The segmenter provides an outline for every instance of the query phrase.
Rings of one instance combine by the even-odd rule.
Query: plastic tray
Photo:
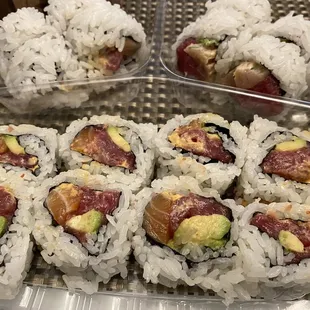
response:
[[[284,111],[277,115],[267,115],[269,119],[274,119],[288,127],[299,126],[303,128],[309,128],[310,109],[307,102],[268,97],[211,84],[205,84],[183,78],[175,74],[165,53],[175,37],[189,21],[193,20],[204,11],[203,1],[177,1],[128,0],[124,4],[127,11],[133,13],[144,25],[152,38],[152,46],[150,58],[143,68],[132,76],[110,78],[99,81],[73,83],[79,89],[92,87],[106,91],[99,92],[78,108],[49,109],[44,111],[33,109],[30,113],[16,114],[4,107],[0,107],[0,123],[7,124],[31,123],[38,126],[51,126],[62,132],[71,121],[78,118],[104,113],[121,116],[139,122],[150,122],[162,124],[176,114],[187,114],[211,111],[221,114],[230,120],[236,119],[247,125],[254,113],[250,110],[244,111],[237,106],[234,100],[237,96],[268,102],[272,100],[284,106]],[[204,292],[196,287],[180,287],[173,289],[148,283],[143,280],[142,271],[133,260],[129,262],[129,275],[125,280],[116,276],[106,285],[101,285],[99,293],[90,296],[80,292],[68,292],[62,279],[62,273],[52,266],[46,264],[37,252],[25,282],[25,286],[16,299],[9,301],[0,301],[0,309],[49,309],[53,310],[70,309],[111,309],[115,310],[124,309],[132,310],[171,309],[180,310],[227,309],[221,300],[212,292]],[[310,309],[310,302],[306,296],[294,296],[295,301],[289,301],[293,297],[282,294],[275,300],[254,300],[250,302],[234,303],[228,309],[260,309],[264,310],[279,309]],[[275,16],[278,17],[287,13],[291,10],[307,15],[310,8],[308,1],[279,1],[271,0]],[[225,98],[224,102],[211,100],[218,95]],[[106,90],[112,84],[113,88]],[[70,92],[65,94],[70,97]],[[264,114],[263,109],[260,114]]]
[[[0,84],[0,101],[7,109],[16,114],[22,114],[34,112],[38,112],[51,108],[61,109],[65,106],[73,108],[85,107],[99,99],[105,98],[111,104],[115,104],[119,102],[128,102],[137,96],[139,89],[139,84],[128,85],[124,79],[146,75],[146,69],[151,57],[151,51],[154,41],[154,32],[156,28],[155,22],[156,16],[156,8],[159,2],[157,1],[145,1],[139,0],[135,1],[129,0],[123,0],[121,1],[110,1],[113,3],[119,3],[126,12],[134,16],[144,27],[147,37],[147,48],[146,52],[136,65],[129,65],[127,73],[117,73],[113,76],[109,77],[105,77],[91,81],[87,79],[67,82],[54,82],[38,86],[24,86],[12,88],[8,88]],[[39,0],[33,0],[28,3],[38,3]],[[7,2],[12,0],[1,0]],[[34,95],[38,91],[39,95]]]

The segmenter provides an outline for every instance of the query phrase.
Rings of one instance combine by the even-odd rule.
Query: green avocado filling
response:
[[[295,252],[300,253],[304,252],[304,247],[303,243],[299,240],[297,236],[296,236],[290,232],[289,231],[281,230],[279,234],[279,241],[282,246],[287,250]]]
[[[128,142],[119,134],[119,129],[116,127],[110,126],[107,128],[107,132],[110,137],[115,144],[119,146],[122,150],[126,152],[130,152],[131,150],[131,148]]]
[[[16,136],[6,135],[3,136],[5,143],[10,151],[16,155],[25,154],[25,151],[23,147],[19,145],[18,141]]]
[[[197,42],[203,45],[204,47],[208,47],[213,46],[218,47],[220,43],[219,42],[219,41],[214,39],[210,39],[204,38],[205,39],[201,39]]]
[[[304,140],[296,137],[294,140],[289,141],[285,141],[276,145],[275,150],[278,151],[295,151],[305,147],[307,147],[307,141]]]
[[[98,233],[98,231],[102,224],[102,216],[101,212],[95,210],[91,210],[86,213],[81,215],[75,216],[68,220],[66,224],[67,227],[81,233],[85,233],[94,234]]]
[[[169,241],[168,246],[176,250],[183,247],[186,244],[191,243],[211,248],[213,250],[217,250],[221,248],[226,245],[227,239],[224,237],[229,233],[231,226],[230,221],[223,215],[214,214],[212,215],[204,216],[200,215],[194,216],[188,219],[183,220],[177,230],[175,231],[173,239]]]
[[[0,216],[0,237],[2,237],[6,230],[8,222],[6,218],[4,216]]]

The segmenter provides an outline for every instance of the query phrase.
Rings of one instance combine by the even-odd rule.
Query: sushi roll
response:
[[[249,130],[249,143],[247,151],[247,158],[240,179],[241,190],[246,200],[250,202],[259,197],[269,202],[276,201],[289,201],[310,204],[310,195],[310,171],[309,167],[310,153],[310,132],[297,129],[290,130],[279,126],[274,122],[256,116]]]
[[[188,175],[194,177],[201,183],[203,187],[210,187],[218,191],[223,194],[233,182],[240,174],[245,158],[245,153],[247,142],[247,128],[235,121],[230,123],[218,115],[209,113],[184,116],[180,115],[168,121],[160,130],[155,140],[156,147],[159,155],[158,163],[159,167],[157,172],[159,177],[172,174],[177,176],[184,175]]]
[[[80,288],[87,293],[93,293],[97,291],[99,282],[107,283],[113,275],[120,274],[123,278],[127,276],[127,261],[131,248],[130,239],[134,230],[133,225],[135,217],[135,210],[128,210],[131,199],[131,192],[127,186],[115,183],[111,184],[103,177],[90,175],[87,171],[80,170],[74,171],[64,172],[52,179],[47,179],[36,192],[34,199],[35,223],[33,235],[40,249],[43,259],[49,264],[53,264],[65,273],[63,279],[70,289]]]
[[[268,34],[281,39],[285,41],[297,44],[301,48],[301,52],[304,57],[308,62],[310,55],[310,38],[309,36],[310,24],[309,20],[306,20],[303,15],[294,15],[294,12],[290,12],[289,14],[285,16],[280,18],[273,23],[266,23],[258,24],[254,29],[255,33],[260,35],[263,34]]]
[[[242,266],[249,282],[254,282],[261,283],[261,292],[268,292],[269,297],[274,297],[281,292],[286,292],[286,297],[295,299],[294,295],[300,296],[304,293],[308,293],[310,276],[309,268],[310,260],[310,252],[309,248],[310,242],[310,228],[309,223],[310,206],[301,204],[288,202],[265,204],[257,201],[247,206],[239,222],[240,226],[240,232],[238,242],[243,262]]]
[[[220,82],[226,85],[254,91],[270,95],[291,97],[300,99],[307,89],[306,72],[306,65],[305,58],[301,56],[301,48],[295,44],[286,42],[276,37],[269,35],[253,36],[250,30],[245,30],[238,35],[238,37],[230,39],[223,44],[215,68],[218,73]]]
[[[179,177],[171,176],[152,182],[152,187],[144,189],[136,195],[132,206],[137,212],[138,228],[132,240],[134,256],[144,270],[143,275],[147,282],[158,283],[173,287],[179,284],[192,283],[189,277],[193,262],[211,261],[215,258],[229,258],[239,251],[233,244],[237,237],[237,217],[242,207],[236,205],[233,200],[221,200],[217,192],[213,190],[202,190],[195,178],[183,176]]]
[[[173,53],[176,58],[176,65],[179,71],[184,75],[208,82],[214,82],[218,79],[215,65],[218,57],[217,55],[223,42],[231,37],[237,36],[241,30],[251,27],[259,22],[271,20],[271,9],[268,0],[257,0],[249,2],[242,0],[232,1],[234,0],[218,0],[214,2],[208,1],[206,4],[207,10],[206,14],[200,17],[194,22],[187,26],[178,37],[172,48]]]
[[[157,126],[150,124],[137,124],[132,121],[124,120],[116,116],[102,115],[104,116],[94,116],[89,119],[85,118],[73,122],[69,125],[64,134],[60,136],[60,155],[68,169],[72,169],[81,168],[93,174],[98,174],[105,175],[111,181],[120,181],[124,184],[128,185],[132,190],[136,191],[141,187],[149,183],[153,174],[153,170],[155,158],[153,144],[153,140],[157,131]]]
[[[86,76],[91,77],[106,75],[111,75],[118,71],[123,72],[127,72],[131,64],[135,65],[143,60],[147,54],[146,37],[142,25],[131,16],[121,9],[119,5],[112,5],[110,1],[100,0],[82,0],[84,1],[72,0],[67,1],[65,6],[62,0],[49,0],[49,5],[45,10],[48,14],[52,24],[58,29],[60,33],[65,33],[65,37],[73,48],[74,52],[88,72]]]
[[[65,79],[81,79],[86,77],[86,71],[81,66],[77,59],[73,54],[67,41],[50,25],[46,21],[44,15],[33,8],[23,8],[15,13],[11,13],[0,22],[0,53],[1,57],[0,64],[0,75],[9,92],[17,99],[22,99],[25,106],[32,99],[52,90],[51,87],[45,86],[39,89],[37,86]],[[24,85],[24,89],[19,88]]]
[[[5,180],[1,180],[0,185],[0,268],[0,299],[13,299],[18,293],[21,288],[30,266],[33,255],[32,251],[33,245],[31,234],[34,225],[31,195],[32,195],[32,190],[28,185],[19,178],[10,177]]]
[[[0,126],[0,175],[3,174],[14,175],[25,180],[33,183],[34,185],[48,177],[55,175],[56,171],[57,130],[49,128],[41,128],[30,125],[21,125],[17,126],[13,125],[6,125],[4,126]]]

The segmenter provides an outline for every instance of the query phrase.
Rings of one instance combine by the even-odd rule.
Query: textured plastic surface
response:
[[[38,287],[24,287],[16,299],[11,302],[2,302],[0,306],[0,310],[20,310],[25,309],[30,310],[58,310],[62,309],[69,310],[95,310],[99,309],[128,310],[153,310],[157,309],[166,310],[203,310],[207,309],[214,310],[222,310],[226,309],[233,310],[249,310],[253,309],[266,310],[305,310],[310,309],[310,301],[304,300],[293,302],[268,302],[260,301],[240,303],[236,303],[228,307],[218,300],[207,300],[203,298],[192,297],[189,302],[188,298],[164,296],[151,296],[139,294],[125,294],[105,293],[89,296],[83,293],[70,293],[64,290],[56,289],[49,289]]]
[[[230,120],[236,119],[246,125],[254,113],[250,110],[246,113],[235,104],[233,100],[227,100],[224,105],[219,101],[211,101],[216,95],[233,98],[237,95],[246,98],[258,98],[267,102],[272,99],[257,95],[188,80],[177,76],[169,69],[169,59],[165,59],[164,49],[162,55],[162,63],[159,53],[162,43],[164,48],[173,43],[176,36],[188,22],[193,20],[204,11],[203,1],[171,0],[173,1],[129,0],[125,2],[125,9],[134,14],[142,22],[153,39],[151,56],[146,67],[134,77],[93,82],[91,84],[102,90],[113,84],[113,88],[91,98],[82,107],[75,109],[66,108],[61,110],[53,109],[38,113],[34,110],[30,113],[21,115],[13,113],[0,106],[0,124],[8,124],[31,123],[38,126],[51,126],[62,132],[69,123],[78,118],[104,113],[121,116],[139,122],[150,122],[162,124],[175,115],[197,113],[211,111],[221,114]],[[132,310],[171,309],[180,310],[227,309],[221,300],[212,292],[206,293],[196,287],[180,287],[173,289],[144,282],[141,268],[133,261],[129,261],[129,273],[126,279],[115,277],[106,285],[100,286],[100,293],[90,296],[80,292],[68,292],[62,279],[62,273],[52,266],[46,264],[37,252],[25,282],[25,287],[14,301],[0,301],[0,309],[43,309],[59,310],[66,309],[111,309],[115,310],[124,309]],[[234,303],[228,309],[260,309],[264,310],[279,309],[310,309],[310,303],[305,296],[291,296],[283,294],[276,301],[259,300],[243,303]],[[310,110],[306,102],[287,100],[276,100],[283,105],[285,114],[266,116],[288,127],[299,126],[305,128],[309,127]],[[308,1],[289,1],[271,0],[274,11],[274,16],[279,17],[292,10],[307,15],[310,8]],[[299,301],[285,301],[293,298]],[[80,87],[88,87],[81,82]]]

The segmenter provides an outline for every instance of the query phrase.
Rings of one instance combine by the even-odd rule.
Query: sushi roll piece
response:
[[[294,12],[290,12],[289,14],[285,16],[280,18],[272,23],[262,23],[255,26],[254,29],[255,33],[259,35],[264,34],[271,35],[278,38],[282,39],[284,41],[294,43],[300,47],[302,55],[305,57],[306,61],[308,61],[310,56],[310,35],[309,37],[310,24],[309,20],[306,20],[303,15],[294,15]]]
[[[209,1],[206,4],[207,10],[206,14],[200,17],[194,22],[187,26],[178,37],[172,48],[172,50],[176,59],[175,63],[179,72],[186,76],[209,82],[215,82],[217,79],[216,65],[218,57],[218,52],[221,48],[222,43],[226,40],[230,38],[238,35],[240,31],[263,21],[271,21],[271,9],[268,0],[257,0],[249,2],[242,0],[232,1],[234,0],[218,0],[213,2]]]
[[[219,76],[219,81],[223,84],[243,89],[250,90],[269,95],[301,98],[307,89],[306,72],[306,65],[305,58],[301,56],[301,48],[295,44],[286,42],[276,37],[269,35],[253,36],[250,30],[245,30],[236,37],[226,41],[219,54],[219,59],[215,66]],[[255,107],[256,101],[251,105]],[[244,104],[248,104],[247,100]]]
[[[260,283],[261,294],[267,292],[270,297],[274,297],[278,294],[284,291],[287,298],[295,298],[309,292],[309,288],[310,274],[309,269],[310,259],[310,216],[310,205],[286,202],[266,204],[257,201],[247,206],[239,222],[240,228],[238,243],[242,257],[243,262],[242,267],[247,277],[248,281]]]
[[[134,230],[133,225],[136,216],[134,210],[128,210],[131,199],[131,192],[129,188],[119,183],[111,183],[103,177],[90,175],[88,172],[81,170],[64,172],[52,179],[47,179],[37,191],[34,200],[35,224],[33,235],[40,249],[43,259],[49,264],[53,264],[64,273],[63,279],[70,289],[78,288],[90,294],[97,291],[99,282],[107,283],[113,275],[120,274],[123,278],[127,276],[127,262],[131,249],[130,239]]]
[[[193,285],[190,275],[194,262],[205,262],[212,265],[212,260],[220,257],[229,259],[238,252],[238,248],[233,245],[237,237],[238,215],[244,208],[237,206],[233,200],[221,200],[217,192],[211,189],[207,191],[201,189],[198,182],[194,178],[184,176],[178,177],[170,176],[152,182],[152,187],[144,189],[135,196],[132,208],[137,211],[138,228],[132,240],[134,256],[143,269],[143,276],[147,282],[160,283],[167,286],[174,287],[179,284],[189,283]]]
[[[31,195],[32,195],[32,188],[26,183],[19,178],[9,177],[5,180],[1,179],[0,186],[0,271],[0,299],[13,299],[18,293],[21,288],[30,266],[33,255],[33,244],[31,234],[34,225]]]
[[[57,131],[55,129],[47,128],[41,128],[30,125],[21,125],[17,126],[13,125],[7,125],[3,126],[0,126],[0,175],[3,174],[14,175],[27,181],[31,182],[35,185],[48,177],[56,174]]]
[[[58,29],[60,33],[65,33],[65,37],[73,48],[74,53],[78,55],[79,60],[88,71],[87,76],[92,77],[107,75],[111,75],[119,71],[125,73],[132,67],[137,67],[137,63],[143,62],[148,54],[146,42],[146,35],[141,24],[136,21],[133,17],[129,15],[117,5],[112,5],[110,1],[100,0],[70,0],[64,5],[62,0],[49,0],[49,6],[45,9],[48,14],[52,24]]]
[[[213,188],[223,194],[233,182],[235,178],[239,176],[245,160],[245,153],[247,142],[247,128],[235,121],[230,123],[218,115],[209,113],[184,116],[180,115],[168,121],[160,130],[155,140],[156,147],[159,155],[158,163],[159,167],[157,172],[159,177],[163,177],[172,174],[177,176],[184,175],[188,175],[196,178],[205,187]]]
[[[249,143],[247,151],[247,158],[240,179],[241,190],[246,200],[250,202],[259,197],[269,202],[276,201],[289,201],[310,204],[310,170],[309,166],[310,156],[310,135],[309,131],[303,131],[299,129],[294,129],[290,130],[279,126],[274,122],[256,116],[249,130]]]
[[[76,79],[82,79],[86,77],[86,71],[81,66],[68,43],[45,19],[44,14],[32,8],[23,8],[15,13],[11,13],[0,22],[0,31],[1,35],[0,44],[0,74],[3,81],[11,95],[22,102],[15,110],[20,112],[26,109],[28,104],[33,98],[37,98],[53,90],[47,84],[61,80]],[[14,100],[8,100],[4,95],[4,103],[9,102],[5,105],[10,109]]]
[[[93,174],[98,174],[105,175],[111,181],[120,181],[124,184],[128,185],[132,190],[136,191],[143,186],[149,184],[153,173],[155,157],[153,144],[153,140],[157,132],[157,126],[150,124],[137,124],[132,121],[124,120],[117,116],[112,116],[105,115],[101,116],[94,116],[89,119],[85,118],[73,122],[69,125],[64,134],[60,136],[60,148],[59,152],[68,169],[72,169],[81,168]]]

